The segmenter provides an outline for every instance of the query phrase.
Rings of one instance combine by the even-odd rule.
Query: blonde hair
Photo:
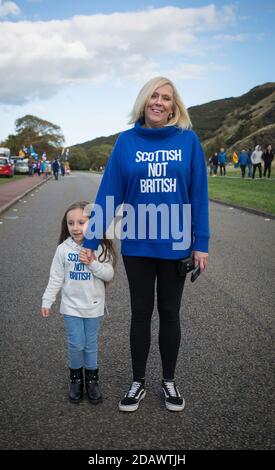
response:
[[[173,115],[171,119],[167,122],[166,126],[171,126],[173,125],[183,129],[189,128],[193,127],[187,110],[184,104],[181,99],[179,94],[175,86],[172,81],[165,77],[159,76],[150,80],[143,86],[138,95],[135,102],[132,110],[130,116],[129,124],[134,124],[140,119],[144,117],[144,113],[145,107],[151,97],[157,88],[166,85],[171,85],[173,92]]]

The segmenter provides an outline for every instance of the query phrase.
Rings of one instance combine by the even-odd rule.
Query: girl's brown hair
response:
[[[63,243],[70,235],[67,224],[67,215],[69,211],[76,209],[82,209],[85,216],[89,217],[91,212],[91,206],[89,202],[85,201],[79,201],[70,205],[67,209],[62,219],[61,224],[61,229],[59,238],[58,243],[59,244]],[[104,261],[111,262],[115,267],[117,258],[116,252],[114,248],[112,240],[108,239],[104,236],[100,243],[102,250],[98,259],[101,262],[106,262]]]

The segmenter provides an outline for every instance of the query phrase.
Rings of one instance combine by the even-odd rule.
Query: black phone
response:
[[[200,267],[198,264],[192,272],[191,277],[191,282],[195,282],[196,278],[197,279],[201,272]]]

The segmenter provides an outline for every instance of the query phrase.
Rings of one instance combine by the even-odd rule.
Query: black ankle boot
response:
[[[98,381],[98,369],[93,370],[85,369],[85,382],[87,395],[90,402],[94,404],[100,403],[102,401],[102,397],[99,386]]]
[[[71,369],[70,367],[70,381],[69,394],[69,398],[72,402],[77,403],[83,398],[83,372],[82,368],[76,369]]]

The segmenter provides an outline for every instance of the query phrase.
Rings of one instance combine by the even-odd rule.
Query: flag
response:
[[[232,159],[234,163],[234,164],[238,163],[238,156],[236,152],[234,152],[232,158]]]

